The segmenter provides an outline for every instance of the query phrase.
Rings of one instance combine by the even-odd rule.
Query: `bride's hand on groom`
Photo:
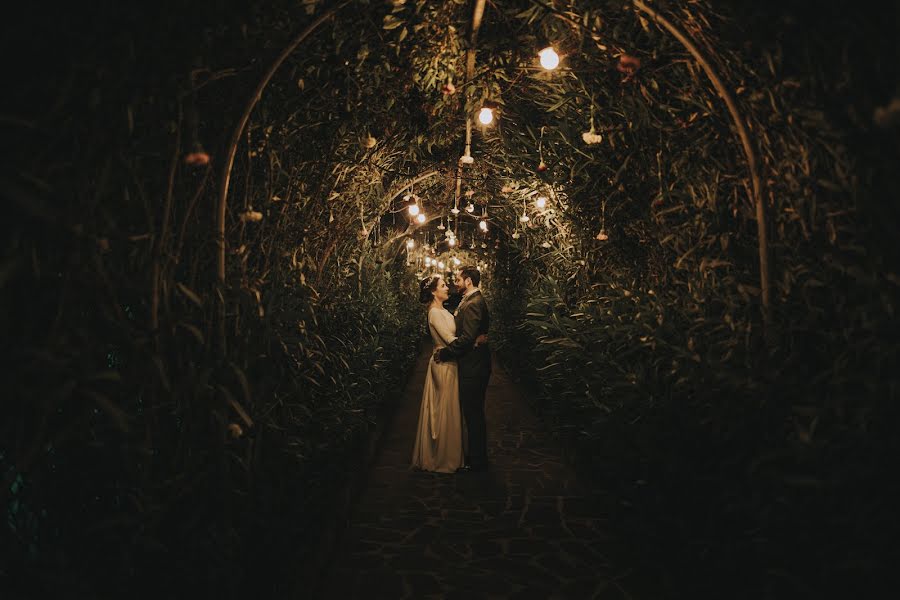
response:
[[[488,340],[488,335],[486,334],[481,334],[476,338],[475,342],[474,347],[480,347],[478,346],[483,345],[487,344]]]

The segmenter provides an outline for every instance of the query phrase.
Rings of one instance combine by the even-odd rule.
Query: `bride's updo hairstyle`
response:
[[[429,304],[433,299],[433,293],[437,288],[440,277],[439,275],[434,275],[426,278],[421,281],[419,286],[420,292],[419,301],[423,304]]]

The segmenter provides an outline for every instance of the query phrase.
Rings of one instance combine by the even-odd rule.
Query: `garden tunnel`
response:
[[[340,597],[326,582],[399,401],[427,349],[416,285],[426,275],[477,265],[492,312],[492,359],[583,483],[604,489],[609,530],[629,577],[603,580],[561,540],[552,546],[574,573],[558,589],[532,588],[535,597],[588,597],[608,587],[630,597],[841,597],[886,583],[897,530],[897,492],[888,482],[897,469],[897,245],[898,8],[877,14],[835,2],[786,1],[774,6],[721,7],[705,1],[506,0],[278,1],[142,7],[126,2],[37,12],[3,25],[9,83],[0,125],[11,152],[0,171],[6,213],[1,264],[6,402],[0,433],[0,493],[6,517],[0,578],[15,597],[195,596]],[[511,597],[528,586],[497,565],[501,589],[459,588],[467,593]],[[393,565],[407,595],[424,596],[414,569]],[[503,543],[496,565],[523,559]],[[456,591],[438,576],[427,584]],[[521,534],[534,543],[540,526]]]

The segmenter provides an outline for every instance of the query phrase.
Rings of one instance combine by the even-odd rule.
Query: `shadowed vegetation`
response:
[[[11,155],[0,170],[0,191],[7,207],[0,260],[4,377],[9,386],[0,436],[0,471],[7,530],[1,545],[3,586],[35,595],[272,595],[316,579],[347,504],[347,480],[364,455],[382,410],[415,358],[422,323],[413,289],[425,241],[449,257],[436,217],[452,208],[467,119],[487,100],[497,105],[497,125],[472,130],[472,164],[461,169],[460,201],[477,207],[454,222],[466,262],[483,261],[496,326],[490,334],[499,359],[534,391],[532,400],[585,476],[608,484],[620,500],[616,525],[633,544],[636,561],[676,596],[782,597],[856,593],[886,578],[888,548],[898,529],[890,474],[897,471],[897,249],[897,130],[890,104],[897,83],[896,9],[883,17],[838,3],[781,2],[777,7],[732,9],[697,1],[653,5],[692,39],[733,94],[757,155],[768,213],[772,324],[764,328],[754,206],[746,160],[724,104],[695,60],[676,39],[629,3],[508,1],[489,4],[478,38],[474,78],[465,80],[470,4],[420,1],[353,3],[317,29],[274,75],[240,138],[228,196],[225,285],[217,282],[215,214],[228,140],[262,73],[295,35],[332,4],[313,1],[147,7],[119,3],[32,14],[3,33],[10,85],[0,122]],[[402,196],[416,176],[435,171],[414,186],[432,222],[410,226]],[[548,74],[537,67],[535,52],[552,41],[563,57],[562,69]],[[489,218],[488,234],[475,229],[483,210]]]

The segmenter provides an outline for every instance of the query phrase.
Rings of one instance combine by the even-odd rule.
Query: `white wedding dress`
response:
[[[462,414],[459,403],[458,368],[456,361],[436,363],[432,357],[429,361],[421,403],[417,433],[412,459],[412,467],[428,471],[452,473],[463,465],[464,457]],[[457,337],[454,316],[444,309],[431,307],[428,313],[429,328],[435,348],[444,348]]]

